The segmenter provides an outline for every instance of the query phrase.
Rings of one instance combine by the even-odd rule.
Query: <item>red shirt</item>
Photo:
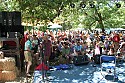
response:
[[[117,35],[116,34],[113,38],[114,43],[115,42],[119,42],[120,41],[120,37]]]

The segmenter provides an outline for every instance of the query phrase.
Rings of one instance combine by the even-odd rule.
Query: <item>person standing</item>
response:
[[[40,43],[37,37],[36,36],[38,35],[33,35],[32,44],[32,48],[35,61],[35,64],[38,65],[39,65],[39,59],[38,61],[39,57],[38,47]]]
[[[47,35],[45,35],[43,39],[45,40],[43,41],[42,45],[44,57],[45,62],[49,61],[50,55],[51,55],[52,45],[51,41],[49,40]]]
[[[30,40],[30,36],[28,36],[28,38],[26,42],[25,41],[24,53],[26,64],[26,74],[27,76],[31,76],[29,73],[30,68],[32,64],[32,42]]]

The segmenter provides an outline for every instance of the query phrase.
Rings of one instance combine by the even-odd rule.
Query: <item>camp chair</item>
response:
[[[105,77],[110,75],[113,79],[113,81],[115,81],[116,75],[116,70],[115,72],[116,66],[116,57],[114,56],[102,55],[100,58],[101,72],[101,73],[103,77],[100,81],[104,78],[107,78]],[[103,75],[103,71],[107,72],[106,73],[106,75]]]

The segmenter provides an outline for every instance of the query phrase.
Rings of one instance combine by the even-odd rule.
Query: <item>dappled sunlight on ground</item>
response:
[[[46,77],[45,79],[46,83],[125,83],[125,64],[121,64],[121,65],[116,67],[116,74],[118,78],[118,79],[114,81],[114,82],[109,79],[106,79],[107,72],[106,74],[106,72],[102,72],[101,74],[100,70],[100,66],[98,65],[95,66],[97,67],[93,67],[92,64],[85,65],[79,66],[74,66],[73,64],[69,65],[71,66],[71,69],[65,70],[60,70],[48,71],[49,74],[50,72],[50,76],[48,76],[49,80],[46,80]],[[15,81],[11,82],[4,82],[7,83],[26,83],[27,81],[27,79],[28,79],[28,83],[43,83],[42,77],[42,73],[41,71],[39,72],[40,71],[36,71],[31,75],[34,75],[30,78],[25,79],[27,78],[24,75],[22,77],[18,77]],[[108,78],[110,78],[109,76]]]

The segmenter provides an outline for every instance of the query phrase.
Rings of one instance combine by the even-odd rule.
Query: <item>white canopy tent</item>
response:
[[[62,26],[57,24],[53,24],[47,28],[51,29],[62,28]]]

